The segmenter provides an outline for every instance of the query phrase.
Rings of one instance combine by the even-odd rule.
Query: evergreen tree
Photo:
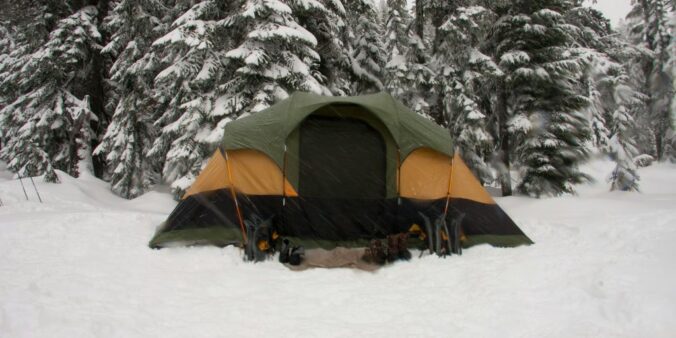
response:
[[[412,19],[407,9],[407,0],[389,0],[387,3],[387,9],[386,17],[384,47],[390,57],[390,62],[397,57],[405,54],[405,52],[408,48],[409,40],[409,24],[411,23]]]
[[[236,3],[227,5],[222,2],[209,0],[198,2],[173,22],[171,31],[153,43],[154,47],[162,50],[169,62],[155,78],[155,97],[161,104],[161,114],[155,125],[161,128],[161,134],[155,139],[149,155],[162,170],[164,180],[172,184],[175,193],[179,195],[188,188],[222,138],[223,124],[229,121],[222,106],[229,97],[219,87],[234,69],[229,68],[225,53],[234,46],[233,37],[224,21]]]
[[[109,74],[113,94],[108,104],[113,109],[113,117],[99,146],[95,149],[94,154],[103,154],[110,167],[110,180],[113,191],[126,198],[132,198],[141,195],[153,180],[155,173],[146,156],[155,136],[153,111],[159,106],[153,95],[153,79],[159,71],[162,62],[159,55],[152,50],[151,42],[168,28],[162,21],[168,9],[159,0],[122,0],[116,3],[107,17],[103,26],[113,34],[110,41],[101,51],[115,60],[110,69]]]
[[[659,160],[663,159],[670,150],[670,137],[673,133],[673,124],[671,110],[675,96],[673,71],[669,69],[670,45],[673,39],[674,32],[671,25],[675,11],[673,0],[634,0],[632,4],[632,9],[628,16],[630,40],[648,50],[647,56],[639,60],[643,73],[642,91],[648,98],[647,107],[648,111],[640,120],[648,125],[654,137],[654,153]]]
[[[670,28],[671,34],[672,32],[668,55],[670,55],[669,61],[667,65],[672,81],[672,90],[676,89],[676,12],[676,1],[672,1],[672,10]],[[672,96],[670,112],[671,110],[671,135],[669,135],[671,140],[671,161],[676,163],[676,101]]]
[[[633,159],[638,155],[637,145],[635,140],[636,126],[632,113],[636,111],[636,107],[644,107],[643,97],[631,87],[628,75],[623,65],[617,62],[609,61],[600,85],[605,90],[604,101],[607,111],[607,118],[610,131],[609,147],[608,152],[617,164],[611,176],[611,190],[638,190],[639,175]]]
[[[429,112],[430,105],[427,100],[433,87],[435,74],[425,61],[429,59],[424,41],[408,29],[411,20],[406,8],[406,1],[394,0],[389,3],[389,9],[386,26],[385,45],[389,58],[385,68],[385,87],[392,95],[400,100],[414,111],[431,119]]]
[[[503,74],[495,62],[480,50],[481,44],[485,39],[495,19],[495,14],[487,8],[479,6],[450,8],[450,14],[437,30],[436,40],[440,43],[434,56],[434,63],[438,76],[436,92],[439,96],[439,110],[443,119],[443,124],[449,128],[466,163],[483,182],[489,182],[494,179],[485,158],[493,151],[493,141],[487,125],[489,111],[479,106],[481,101],[492,92],[496,79]]]
[[[499,20],[494,38],[496,55],[505,74],[503,87],[498,95],[505,95],[504,100],[510,120],[508,130],[518,145],[515,149],[523,176],[519,189],[532,196],[555,195],[574,192],[573,185],[585,180],[586,176],[579,171],[578,166],[588,155],[588,150],[584,145],[590,136],[589,123],[583,111],[588,101],[582,93],[579,84],[589,59],[585,50],[574,48],[576,27],[567,23],[562,14],[572,6],[566,1],[552,1],[543,2],[518,1],[510,13]],[[499,100],[498,105],[504,103]]]
[[[368,0],[346,0],[348,23],[352,29],[348,36],[348,38],[351,43],[350,48],[353,83],[352,90],[353,94],[361,94],[377,92],[383,90],[384,67],[387,61],[387,54],[384,50],[382,38],[382,27],[376,11],[372,2]]]
[[[54,182],[58,180],[54,170],[59,169],[77,177],[79,170],[78,165],[91,140],[91,129],[90,122],[97,119],[91,110],[85,89],[79,84],[84,83],[92,70],[92,54],[99,52],[101,36],[97,27],[97,9],[92,6],[86,6],[67,17],[58,21],[45,44],[29,55],[18,58],[21,67],[12,79],[18,94],[14,100],[0,111],[0,121],[13,136],[7,140],[7,144],[0,152],[0,157],[9,162],[9,167],[21,175],[35,175],[44,174],[47,181]],[[26,51],[31,49],[30,44],[25,44]]]
[[[223,115],[234,119],[243,115],[263,110],[277,101],[288,97],[291,92],[298,90],[319,93],[329,93],[322,83],[316,68],[320,58],[315,49],[318,40],[309,32],[298,24],[291,9],[285,2],[278,0],[247,0],[245,4],[226,20],[228,27],[243,32],[244,40],[239,46],[225,53],[227,59],[236,64],[235,76],[223,85],[229,95],[223,106]]]
[[[637,153],[635,138],[636,127],[632,114],[644,106],[643,96],[632,88],[626,64],[630,64],[630,60],[640,55],[640,51],[618,38],[610,28],[609,21],[602,16],[600,12],[590,8],[580,7],[566,12],[566,19],[579,28],[576,39],[579,45],[589,48],[592,60],[587,71],[590,104],[588,109],[592,119],[592,142],[602,152],[610,155],[618,163],[611,176],[611,189],[638,190],[638,177],[633,160]]]
[[[11,52],[16,48],[16,44],[14,40],[14,32],[8,22],[0,21],[0,76],[5,75],[11,69],[14,62]],[[0,110],[2,110],[11,99],[9,89],[2,85],[2,81],[0,81]],[[0,142],[4,141],[6,136],[4,133],[4,128],[0,128]]]
[[[345,8],[341,0],[293,0],[292,9],[299,24],[313,35],[317,40],[316,50],[320,57],[318,64],[319,77],[333,95],[350,95],[351,91],[350,84],[350,79],[352,72],[352,67],[348,36],[350,29],[347,24]]]
[[[623,65],[603,52],[596,57],[592,74],[593,81],[592,86],[594,95],[590,98],[592,110],[595,118],[592,128],[596,136],[594,139],[602,152],[609,154],[617,164],[611,176],[612,189],[631,190],[638,190],[638,182],[639,178],[633,159],[638,154],[635,139],[636,126],[631,112],[638,107],[643,107],[642,95],[631,88],[629,78]],[[602,125],[597,121],[601,120]]]
[[[44,45],[49,36],[49,32],[54,28],[56,19],[64,14],[63,5],[59,6],[54,2],[47,1],[43,2],[26,3],[10,2],[4,3],[0,16],[2,21],[2,26],[0,60],[0,110],[22,94],[19,84],[22,79],[22,68],[30,59],[31,55]],[[4,144],[8,143],[9,137],[17,134],[18,125],[4,124],[0,134],[0,140]],[[0,112],[0,121],[4,118]]]

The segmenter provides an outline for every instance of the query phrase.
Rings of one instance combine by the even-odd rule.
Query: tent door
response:
[[[323,233],[323,237],[332,237],[327,239],[350,239],[371,236],[380,228],[383,216],[383,203],[386,193],[386,166],[385,143],[380,133],[365,122],[356,119],[310,115],[301,125],[299,148],[300,163],[299,170],[299,196],[313,205],[306,205],[306,211],[315,228],[331,229],[330,233]]]

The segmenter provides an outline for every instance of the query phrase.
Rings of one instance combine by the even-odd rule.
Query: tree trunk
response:
[[[658,125],[655,129],[654,135],[655,137],[656,159],[659,163],[660,160],[661,162],[664,157],[664,133],[661,127],[661,126]]]
[[[416,0],[415,5],[415,32],[420,38],[422,41],[424,38],[424,4],[425,0]]]
[[[508,121],[507,96],[504,84],[501,79],[497,89],[498,89],[497,106],[495,110],[498,117],[500,141],[501,158],[503,166],[500,173],[500,179],[502,194],[504,196],[510,196],[513,194],[511,181],[510,150],[509,135],[507,123]]]
[[[94,134],[91,138],[91,150],[96,149],[102,136],[110,121],[109,117],[105,110],[105,103],[106,99],[104,86],[106,73],[106,67],[103,55],[99,52],[93,53],[92,64],[93,67],[90,80],[92,85],[90,94],[91,100],[91,108],[93,113],[97,116],[98,120],[93,126]],[[105,170],[105,159],[103,155],[92,156],[92,164],[95,177],[102,178]],[[108,14],[109,6],[109,0],[93,0],[89,3],[98,7],[98,19],[100,25]],[[102,32],[102,44],[106,43],[107,37],[105,32]]]

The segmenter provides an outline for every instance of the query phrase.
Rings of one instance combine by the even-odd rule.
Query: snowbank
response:
[[[35,179],[45,204],[38,203],[29,182],[24,181],[31,201],[26,201],[18,181],[0,169],[0,267],[0,337],[114,337],[331,336],[573,337],[669,337],[676,332],[676,268],[672,261],[676,254],[676,166],[663,164],[640,169],[642,193],[609,192],[603,178],[613,167],[609,162],[593,162],[586,170],[600,179],[597,184],[581,189],[580,196],[538,200],[522,197],[501,198],[497,200],[536,244],[527,248],[503,249],[481,246],[466,250],[463,256],[444,259],[428,256],[390,266],[374,273],[346,269],[293,272],[273,261],[256,264],[244,263],[235,248],[196,247],[150,250],[146,242],[176,204],[167,193],[152,192],[129,202],[110,194],[107,184],[92,177],[73,179],[60,172],[61,185],[47,184]]]

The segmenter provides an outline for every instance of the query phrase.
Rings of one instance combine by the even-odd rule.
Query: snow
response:
[[[302,27],[297,25],[286,26],[270,22],[272,23],[267,23],[250,32],[248,35],[249,38],[261,40],[270,40],[280,38],[287,41],[289,40],[296,39],[315,47],[317,45],[317,41],[313,34]]]
[[[317,10],[321,12],[321,13],[325,13],[328,11],[324,5],[318,1],[314,0],[297,0],[296,2],[295,0],[295,5],[300,7],[304,9],[305,10]]]
[[[501,63],[506,63],[504,64],[511,65],[524,64],[529,62],[530,60],[530,56],[526,52],[515,50],[517,51],[511,51],[501,56]]]
[[[28,180],[23,180],[31,201],[26,201],[18,181],[0,165],[0,290],[0,337],[46,337],[103,336],[107,337],[320,336],[586,337],[671,337],[676,330],[676,269],[672,259],[676,256],[676,165],[660,164],[640,169],[642,193],[610,192],[604,179],[614,168],[614,162],[596,161],[584,167],[598,182],[578,189],[581,195],[537,200],[525,197],[496,198],[506,211],[536,243],[532,246],[507,249],[479,246],[466,250],[463,255],[442,259],[430,255],[391,265],[373,273],[345,269],[293,272],[273,260],[256,264],[244,263],[237,248],[198,247],[151,250],[146,245],[157,227],[176,204],[163,187],[128,202],[111,194],[107,184],[86,174],[76,180],[59,171],[60,184],[47,184],[40,178],[34,179],[45,203],[40,205]]]

